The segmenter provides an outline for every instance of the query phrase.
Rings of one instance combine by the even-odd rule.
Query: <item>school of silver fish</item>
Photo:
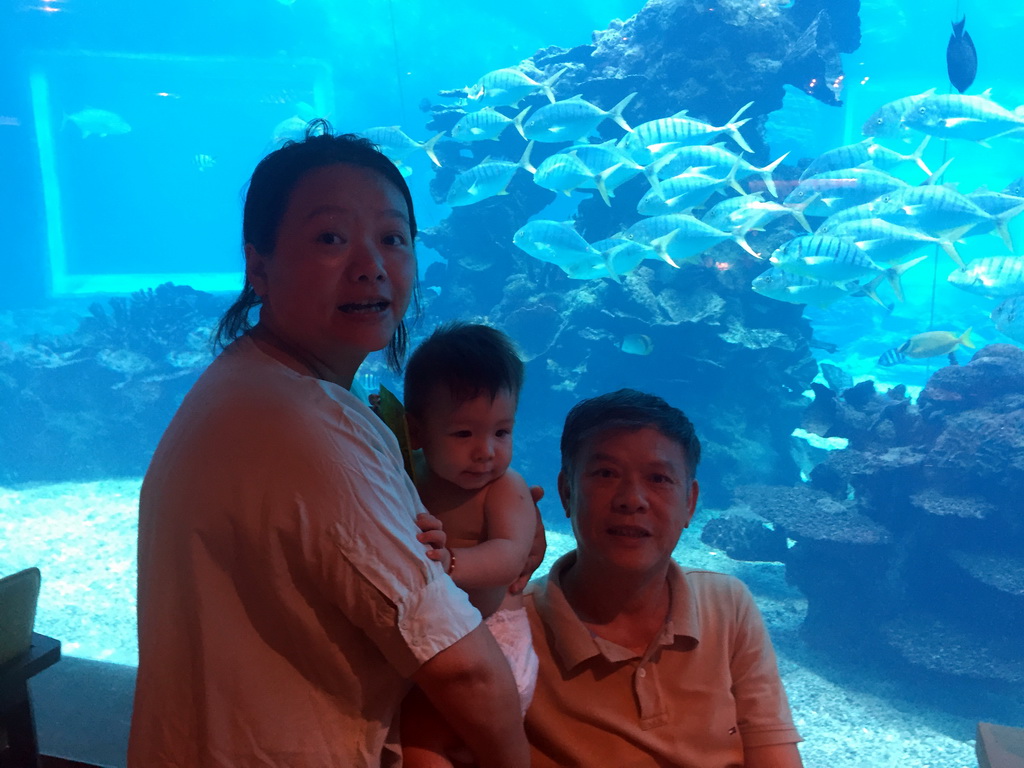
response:
[[[923,156],[931,141],[993,143],[1024,139],[1024,105],[1011,110],[997,103],[988,91],[975,95],[937,93],[934,89],[883,104],[863,123],[864,140],[829,150],[807,164],[798,180],[783,183],[772,176],[787,154],[759,167],[743,157],[752,150],[742,133],[750,103],[740,106],[722,126],[703,121],[683,111],[634,125],[628,115],[634,92],[606,109],[577,95],[558,99],[555,89],[567,68],[533,76],[515,67],[492,71],[464,90],[459,105],[464,113],[452,130],[418,142],[395,125],[361,130],[408,175],[410,157],[419,151],[441,166],[434,147],[443,139],[466,143],[496,140],[508,129],[520,134],[525,143],[519,158],[489,157],[455,176],[445,200],[450,207],[469,206],[505,194],[511,180],[522,171],[543,188],[566,195],[591,190],[610,206],[618,188],[640,176],[647,187],[637,206],[637,221],[603,242],[588,243],[566,222],[539,219],[526,222],[512,242],[532,257],[557,266],[572,279],[622,279],[649,258],[677,268],[707,263],[707,250],[727,241],[771,266],[751,282],[751,289],[768,298],[791,303],[824,306],[853,297],[867,297],[891,309],[879,295],[880,286],[889,285],[896,301],[904,300],[900,276],[927,257],[918,254],[923,248],[940,248],[954,263],[947,282],[964,291],[1003,301],[991,314],[998,331],[1024,343],[1024,277],[1024,257],[1016,252],[1007,223],[1024,211],[1024,175],[997,192],[983,187],[966,193],[942,180],[951,160],[932,171]],[[747,242],[750,234],[785,216],[802,232],[769,253],[759,253]],[[131,129],[119,116],[96,109],[66,116],[88,135],[111,136]],[[1002,239],[992,255],[963,262],[957,244],[990,232]],[[295,115],[273,128],[275,143],[297,136],[316,112],[308,104],[298,104]],[[623,131],[619,139],[593,140],[596,129],[608,120]],[[535,166],[530,157],[537,144],[563,145]],[[879,142],[916,136],[914,150],[905,153]],[[893,172],[914,164],[924,176],[912,182]]]
[[[577,95],[558,99],[554,88],[566,70],[534,78],[518,68],[491,71],[465,90],[464,115],[449,134],[453,140],[465,143],[498,139],[506,130],[516,130],[527,143],[519,159],[490,157],[457,175],[446,198],[450,206],[468,206],[503,194],[517,172],[528,173],[539,187],[567,195],[592,189],[608,206],[620,186],[639,176],[647,187],[637,206],[637,221],[607,240],[589,244],[569,222],[537,219],[525,223],[515,234],[513,244],[534,258],[558,266],[570,279],[622,279],[649,258],[680,268],[707,263],[707,250],[726,241],[772,266],[752,281],[751,288],[765,297],[791,303],[824,306],[853,297],[866,297],[891,310],[878,289],[888,284],[896,301],[904,300],[901,275],[927,258],[922,249],[939,247],[952,261],[948,283],[967,292],[1004,300],[991,314],[999,331],[1024,342],[1024,292],[1024,258],[1016,253],[1007,224],[1024,210],[1024,176],[998,192],[983,188],[964,193],[942,179],[952,160],[933,170],[925,163],[924,152],[935,139],[984,144],[1024,138],[1024,106],[1011,110],[995,102],[988,91],[979,95],[939,94],[934,89],[883,104],[863,123],[864,140],[829,150],[807,164],[798,180],[783,184],[772,175],[787,155],[759,167],[743,157],[752,151],[742,132],[750,104],[738,106],[732,118],[718,126],[682,112],[634,125],[628,116],[633,93],[606,109]],[[446,133],[418,143],[396,128],[376,128],[367,132],[393,160],[402,164],[414,150],[422,149],[437,164],[432,148]],[[780,217],[789,217],[802,232],[770,253],[757,253],[747,238]],[[964,239],[994,232],[1003,242],[992,240],[999,254],[964,262],[956,248]],[[619,139],[594,140],[595,130],[607,120],[616,123],[623,133]],[[530,158],[537,143],[565,145],[534,167]],[[882,144],[879,140],[913,138],[914,150],[907,152]],[[893,172],[913,164],[924,175],[911,182]],[[943,349],[942,345],[909,344],[916,357],[921,349]]]

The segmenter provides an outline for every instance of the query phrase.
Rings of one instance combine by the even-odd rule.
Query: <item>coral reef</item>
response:
[[[915,405],[899,389],[879,394],[869,381],[838,392],[817,385],[804,427],[822,436],[848,438],[849,448],[832,451],[803,487],[751,486],[737,490],[737,499],[797,542],[786,554],[787,578],[805,593],[810,604],[803,632],[807,639],[826,648],[857,648],[873,657],[890,653],[931,675],[1011,685],[1024,682],[1019,640],[1024,630],[1024,523],[1016,501],[1024,491],[1024,350],[999,343],[981,348],[967,365],[943,367],[934,373]]]
[[[38,335],[0,355],[0,448],[5,458],[0,468],[0,481],[6,483],[58,480],[83,480],[142,474],[163,430],[189,387],[211,359],[210,335],[224,307],[224,301],[186,286],[167,285],[108,300],[108,307],[95,302],[73,333],[47,337]]]
[[[701,541],[713,548],[724,551],[733,560],[753,561],[782,561],[785,557],[787,546],[786,537],[772,525],[752,515],[731,514],[712,518],[706,523],[701,531]]]

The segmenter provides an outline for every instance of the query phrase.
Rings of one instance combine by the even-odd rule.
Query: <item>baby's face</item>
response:
[[[429,411],[420,422],[417,436],[427,464],[434,474],[465,490],[478,490],[504,474],[510,463],[512,455],[512,433],[517,402],[515,397],[506,390],[501,390],[493,400],[486,393],[457,405],[447,391],[439,391],[431,398]]]

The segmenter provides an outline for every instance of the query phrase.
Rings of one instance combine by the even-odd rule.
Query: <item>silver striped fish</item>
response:
[[[951,285],[974,294],[989,297],[1006,297],[1024,295],[1024,256],[996,256],[972,259],[965,268],[951,272],[947,279]]]

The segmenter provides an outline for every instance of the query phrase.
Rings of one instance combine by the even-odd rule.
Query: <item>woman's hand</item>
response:
[[[441,563],[446,573],[450,571],[451,553],[446,546],[446,535],[444,531],[442,522],[434,516],[428,513],[419,513],[416,518],[416,523],[421,531],[416,538],[428,547],[426,553],[427,558]]]

